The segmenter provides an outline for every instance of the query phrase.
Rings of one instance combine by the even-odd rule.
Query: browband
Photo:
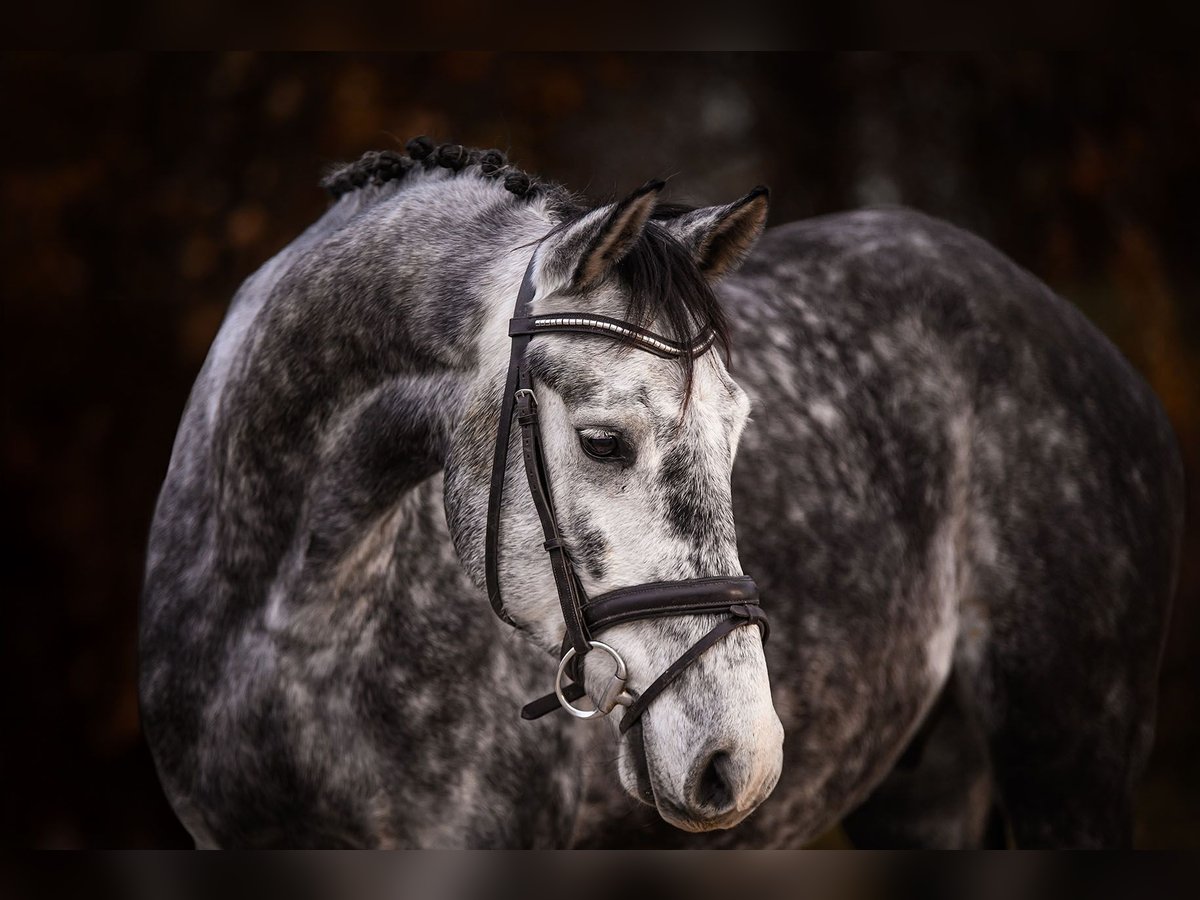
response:
[[[552,332],[570,332],[595,334],[629,341],[645,351],[664,358],[678,358],[686,355],[695,358],[710,349],[715,340],[715,334],[711,328],[704,329],[693,340],[685,345],[629,323],[599,315],[551,314],[547,315],[511,319],[509,331],[510,336],[525,335]]]
[[[532,316],[529,308],[535,293],[533,278],[536,252],[525,269],[509,328],[511,351],[504,389],[493,462],[485,538],[486,587],[492,608],[505,623],[517,626],[505,609],[499,587],[499,525],[513,418],[520,425],[523,463],[532,499],[537,510],[565,624],[563,652],[554,692],[527,705],[522,711],[523,718],[537,718],[562,707],[578,718],[607,714],[617,705],[627,706],[620,728],[622,734],[638,721],[648,705],[709,648],[741,625],[758,624],[764,641],[769,629],[753,580],[745,576],[700,578],[683,581],[653,583],[621,588],[588,600],[561,538],[542,449],[537,404],[525,356],[530,339],[540,334],[568,332],[594,334],[628,342],[635,347],[664,358],[694,357],[709,351],[715,340],[713,329],[705,329],[690,342],[680,343],[633,324],[599,315],[567,313]],[[691,647],[637,697],[625,689],[626,665],[612,647],[593,639],[593,635],[620,623],[668,616],[722,614],[727,616]],[[595,647],[612,655],[618,667],[594,710],[580,710],[570,704],[584,695],[577,662]],[[563,674],[570,675],[573,683],[562,685]]]

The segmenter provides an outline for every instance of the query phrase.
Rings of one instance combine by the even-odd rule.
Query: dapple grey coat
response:
[[[446,523],[477,519],[443,484],[442,467],[471,415],[481,443],[493,439],[498,394],[475,409],[472,379],[497,305],[511,307],[508,271],[520,271],[545,228],[581,214],[556,189],[523,183],[507,164],[439,155],[394,165],[393,180],[358,177],[322,219],[243,284],[184,412],[151,532],[141,624],[141,703],[145,730],[170,802],[200,846],[325,846],[804,845],[840,821],[861,845],[978,845],[992,810],[1019,846],[1118,846],[1131,840],[1131,792],[1151,747],[1157,674],[1182,529],[1183,476],[1174,437],[1154,394],[1082,314],[978,238],[912,211],[879,209],[775,226],[716,289],[732,330],[732,376],[751,403],[731,481],[741,567],[758,580],[773,627],[765,652],[775,710],[784,729],[782,772],[773,794],[736,829],[689,835],[619,791],[612,731],[560,717],[522,723],[518,706],[550,687],[556,659],[491,616],[471,542]],[[604,528],[584,515],[564,529],[580,557],[603,558]]]

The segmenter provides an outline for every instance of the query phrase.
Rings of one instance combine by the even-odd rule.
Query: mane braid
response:
[[[336,166],[320,183],[335,200],[369,185],[376,186],[405,179],[415,173],[444,169],[452,176],[462,175],[500,182],[505,189],[519,199],[547,198],[559,210],[571,214],[578,212],[579,206],[565,189],[559,185],[539,179],[511,165],[502,150],[471,148],[459,144],[445,143],[436,146],[428,137],[418,136],[406,143],[407,156],[391,150],[365,152],[357,161]]]

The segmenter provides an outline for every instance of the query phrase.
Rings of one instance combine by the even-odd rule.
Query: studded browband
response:
[[[537,335],[556,333],[586,333],[617,339],[662,358],[696,357],[711,349],[716,336],[709,328],[688,343],[679,343],[633,324],[599,315],[567,313],[532,316],[529,308],[535,293],[533,278],[536,253],[525,270],[509,328],[511,355],[504,388],[491,480],[485,543],[486,586],[492,608],[503,621],[515,626],[502,601],[499,584],[499,524],[513,417],[520,426],[524,466],[531,495],[537,510],[565,624],[563,651],[553,692],[528,704],[522,711],[523,718],[536,719],[561,707],[580,719],[606,715],[618,705],[627,707],[619,729],[624,733],[638,721],[650,703],[707,650],[741,625],[757,624],[765,641],[769,628],[754,581],[747,576],[715,577],[643,584],[614,590],[589,600],[577,576],[559,530],[542,448],[537,403],[526,359],[528,344]],[[621,623],[662,617],[724,613],[726,617],[692,646],[638,696],[626,689],[627,667],[615,649],[593,638],[606,629]],[[571,704],[585,695],[578,662],[594,648],[611,655],[617,668],[592,710],[579,709]],[[563,685],[564,675],[571,676],[571,684]]]

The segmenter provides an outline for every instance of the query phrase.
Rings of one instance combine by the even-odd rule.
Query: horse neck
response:
[[[545,201],[520,202],[493,182],[465,177],[438,180],[436,173],[426,182],[419,182],[368,211],[348,226],[362,250],[359,265],[383,281],[379,288],[394,300],[393,321],[397,332],[437,365],[465,372],[480,365],[480,355],[489,356],[497,342],[507,344],[507,327],[489,327],[509,315],[534,243],[555,224]]]
[[[220,392],[214,449],[222,467],[219,505],[226,509],[224,543],[239,560],[237,577],[248,585],[270,577],[281,555],[309,530],[317,557],[336,555],[359,523],[379,512],[372,501],[360,508],[344,508],[341,498],[365,494],[396,497],[441,468],[448,439],[461,414],[460,389],[491,368],[500,344],[508,341],[502,320],[515,297],[532,245],[552,225],[539,202],[519,203],[501,189],[464,179],[415,184],[366,206],[360,198],[340,201],[315,228],[329,232],[309,245],[282,274],[257,288],[270,294],[242,341],[227,388]],[[389,482],[384,491],[362,490],[372,473],[355,468],[363,459],[370,463],[377,446],[404,447],[412,469],[402,482]],[[253,559],[243,559],[238,547],[255,545]],[[329,533],[315,522],[323,518],[337,526]]]
[[[331,209],[317,227],[328,223],[328,234],[305,251],[268,289],[272,297],[260,320],[244,381],[266,394],[280,394],[294,409],[312,410],[326,402],[347,400],[396,375],[443,374],[470,378],[500,342],[508,342],[506,329],[496,325],[511,307],[532,247],[525,247],[552,226],[543,203],[519,203],[499,186],[468,177],[440,181],[431,176],[394,193],[362,198],[350,193]]]

